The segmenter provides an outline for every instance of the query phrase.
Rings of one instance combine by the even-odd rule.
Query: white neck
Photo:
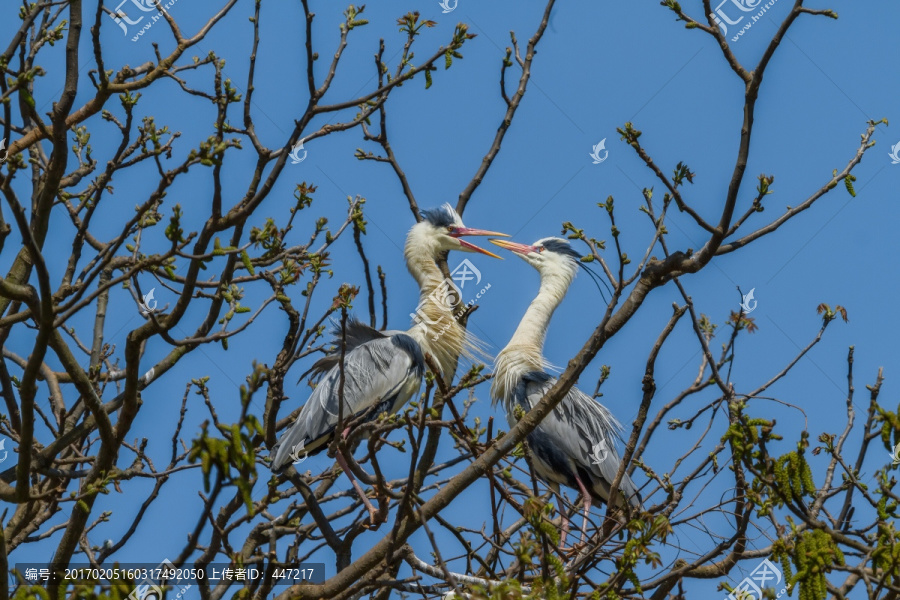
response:
[[[404,251],[408,270],[420,286],[420,298],[416,315],[416,323],[407,333],[420,344],[424,353],[431,354],[438,363],[446,382],[452,381],[460,354],[471,358],[477,344],[459,324],[454,317],[454,310],[458,311],[463,308],[461,303],[455,305],[442,302],[446,295],[448,283],[436,263],[440,250],[434,243],[433,238],[427,234],[424,223],[413,227],[408,235]]]
[[[553,313],[564,297],[575,273],[558,273],[546,274],[542,273],[540,291],[531,303],[507,346],[499,353],[496,359],[491,394],[494,401],[510,398],[519,379],[524,375],[533,371],[543,371],[547,365],[542,353],[546,334]]]

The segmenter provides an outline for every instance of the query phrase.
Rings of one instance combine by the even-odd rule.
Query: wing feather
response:
[[[348,353],[364,343],[405,333],[393,330],[381,332],[365,324],[355,317],[351,316],[347,320],[345,328],[342,329],[340,322],[333,319],[331,333],[334,339],[334,346],[327,355],[316,361],[310,369],[300,377],[301,381],[307,374],[320,375],[326,373],[337,365],[340,359],[340,348],[339,341],[343,334],[345,346],[345,351]]]
[[[596,498],[606,501],[609,496],[610,487],[618,471],[621,460],[616,449],[622,427],[608,409],[573,386],[562,401],[538,426],[528,439],[536,458],[535,468],[541,478],[552,483],[561,483],[578,490],[575,479],[576,473]],[[528,411],[546,395],[556,382],[556,378],[542,372],[533,372],[523,377],[516,388],[514,401]],[[633,506],[641,506],[637,489],[630,477],[624,474],[619,488]],[[603,450],[595,451],[595,447]]]
[[[396,412],[419,388],[424,370],[424,359],[418,345],[407,335],[401,333],[386,337],[382,335],[359,343],[345,355],[344,365],[343,416],[345,421],[371,410],[372,419],[382,412]],[[327,372],[310,396],[295,422],[272,449],[273,457],[272,470],[280,470],[290,462],[292,449],[302,442],[308,455],[323,450],[334,434],[339,419],[340,365],[335,364]]]

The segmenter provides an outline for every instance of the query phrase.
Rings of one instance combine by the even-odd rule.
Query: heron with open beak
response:
[[[338,323],[334,332],[336,336],[344,335],[344,357],[342,366],[340,352],[334,352],[319,360],[312,369],[324,374],[293,424],[283,433],[271,453],[273,471],[281,471],[297,461],[299,453],[308,456],[325,450],[336,434],[340,413],[344,422],[364,423],[384,413],[395,414],[420,388],[425,368],[424,355],[429,354],[434,358],[445,380],[452,380],[459,357],[476,358],[480,343],[456,321],[457,304],[446,299],[453,291],[436,263],[446,251],[459,251],[501,257],[462,238],[473,236],[506,236],[501,233],[467,227],[449,203],[435,209],[421,211],[422,220],[411,228],[406,239],[404,253],[408,270],[421,288],[417,324],[405,331],[379,331],[351,318],[343,329]],[[377,512],[352,474],[342,453],[337,451],[336,462],[347,475],[370,516],[372,524],[376,523]],[[342,436],[347,437],[351,428],[343,427]],[[343,370],[343,394],[339,392]]]

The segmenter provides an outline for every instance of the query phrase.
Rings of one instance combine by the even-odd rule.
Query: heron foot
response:
[[[388,508],[389,504],[386,502],[381,502],[382,498],[378,499],[379,508],[377,509],[374,507],[367,497],[365,497],[364,502],[366,509],[369,514],[369,522],[362,525],[366,528],[373,531],[379,529],[381,524],[388,522]]]
[[[570,547],[560,547],[559,551],[562,558],[564,558],[564,562],[568,563],[574,560],[579,556],[584,553],[587,547],[587,544],[582,542],[576,542]]]
[[[377,530],[384,521],[383,519],[379,518],[379,511],[375,509],[371,505],[367,506],[367,511],[369,514],[369,522],[363,525],[366,529]]]

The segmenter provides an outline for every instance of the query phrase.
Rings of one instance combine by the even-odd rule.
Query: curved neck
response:
[[[436,264],[441,251],[435,244],[431,236],[427,235],[423,223],[413,227],[407,237],[404,253],[408,269],[420,287],[420,299],[415,313],[411,315],[416,323],[407,333],[419,343],[425,353],[431,354],[438,363],[445,380],[449,382],[453,378],[460,355],[467,354],[467,335],[465,329],[459,325],[454,316],[454,310],[460,310],[463,306],[451,281],[446,279]]]
[[[548,327],[553,314],[565,296],[574,274],[542,274],[540,290],[529,306],[508,344],[497,356],[491,392],[494,399],[507,398],[512,394],[519,379],[529,372],[544,370],[546,364],[543,355],[543,348]]]

